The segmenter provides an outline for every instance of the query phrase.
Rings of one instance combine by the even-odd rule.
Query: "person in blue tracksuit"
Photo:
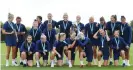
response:
[[[111,48],[113,49],[114,61],[114,65],[117,66],[118,66],[119,55],[120,57],[121,55],[123,62],[122,66],[125,67],[125,53],[124,49],[127,48],[125,49],[129,49],[129,47],[127,43],[125,42],[123,38],[119,36],[119,30],[115,30],[114,32],[114,36],[111,40]]]
[[[48,24],[46,25],[48,25],[47,28],[48,29],[46,29],[42,32],[46,35],[47,39],[47,40],[50,44],[50,45],[49,48],[50,46],[50,51],[52,51],[53,47],[53,45],[56,39],[55,34],[56,36],[56,31],[53,27],[52,29],[52,24],[50,23]]]
[[[81,31],[77,36],[76,38],[77,42],[77,46],[78,44],[81,48],[81,51],[79,55],[80,55],[80,67],[83,67],[84,66],[83,59],[85,57],[87,57],[88,65],[89,66],[91,66],[91,63],[93,58],[93,54],[92,47],[90,43],[90,39],[84,36],[84,35]]]
[[[98,29],[102,29],[106,30],[106,23],[104,17],[101,17],[100,20],[100,24],[98,24]]]
[[[84,32],[84,24],[80,22],[81,18],[81,17],[82,16],[78,15],[76,17],[76,22],[75,23],[77,28],[76,31],[77,35],[79,32]]]
[[[66,34],[66,38],[69,38],[70,36],[70,29],[72,25],[72,22],[68,20],[68,14],[66,13],[64,13],[63,18],[63,20],[60,20],[57,24],[57,28],[61,29],[60,30],[60,33],[65,33]]]
[[[36,47],[35,43],[32,42],[32,36],[30,35],[28,35],[26,39],[21,46],[20,52],[21,50],[21,57],[23,61],[23,67],[29,66],[32,67],[33,65],[33,56],[35,52]]]
[[[99,48],[97,56],[98,56],[98,67],[101,67],[102,63],[101,62],[101,58],[103,55],[104,65],[105,66],[109,65],[108,64],[109,54],[109,50],[108,43],[110,40],[109,35],[108,37],[107,31],[104,31],[104,29],[100,29],[94,34],[93,38],[94,36],[94,38],[99,40]]]
[[[54,44],[53,49],[51,56],[51,67],[54,67],[54,59],[56,55],[58,66],[62,66],[63,62],[63,50],[66,50],[68,45],[65,41],[66,37],[66,34],[64,33],[60,33],[56,35],[56,40]]]
[[[75,55],[75,51],[77,44],[77,40],[75,39],[76,37],[76,33],[74,32],[70,34],[70,38],[67,38],[66,41],[68,45],[67,55],[68,57],[68,61],[69,67],[73,67],[71,66],[74,65]]]
[[[26,27],[24,27],[26,26],[21,23],[21,17],[17,17],[16,20],[16,25],[15,23],[17,33],[18,41],[16,46],[17,46],[16,54],[18,51],[18,47],[20,51],[20,49],[22,44],[25,40],[26,35],[27,31]],[[23,64],[21,58],[20,59],[20,65],[22,65]],[[17,59],[17,54],[16,57]],[[21,55],[21,52],[20,53]]]
[[[10,13],[8,15],[8,21],[5,22],[3,26],[2,33],[5,34],[5,42],[7,47],[5,48],[7,48],[6,57],[6,66],[9,66],[9,58],[11,49],[12,47],[12,65],[14,66],[18,66],[16,62],[15,63],[16,51],[16,45],[17,41],[16,28],[14,23],[12,22],[14,18],[14,15]]]
[[[46,30],[48,25],[47,24],[51,23],[52,24],[52,28],[56,29],[54,28],[57,26],[57,22],[51,18],[53,17],[51,13],[47,13],[49,14],[47,16],[48,20],[44,21],[44,27]]]
[[[42,33],[41,29],[38,28],[38,21],[36,19],[33,23],[33,27],[30,29],[29,34],[32,36],[32,40],[35,44],[38,39],[39,41]]]
[[[49,50],[50,52],[49,42],[47,40],[45,35],[43,33],[41,36],[41,40],[38,40],[36,43],[36,54],[35,52],[36,56],[36,61],[37,67],[40,67],[40,65],[39,61],[40,57],[43,57],[43,65],[46,66],[47,66],[48,62]]]
[[[132,30],[131,25],[130,27],[126,21],[126,20],[125,16],[121,16],[121,22],[120,31],[120,35],[125,41],[128,45],[130,47],[132,36]],[[125,55],[126,57],[125,56],[126,60],[126,65],[129,66],[130,66],[129,59],[129,52],[130,48],[128,49],[126,49],[125,52],[126,53]]]
[[[110,39],[113,38],[113,34],[115,30],[120,30],[120,23],[121,22],[117,21],[117,16],[116,15],[112,15],[109,22],[107,22],[106,27],[106,28],[108,31],[108,32]],[[112,63],[113,60],[112,55],[112,49],[110,47],[110,61],[109,65],[112,65],[113,61]]]
[[[94,57],[94,65],[98,64],[96,62],[96,55],[97,57],[96,53],[98,52],[96,52],[98,44],[97,40],[93,38],[93,35],[97,32],[98,26],[97,28],[97,24],[98,23],[94,22],[94,18],[92,17],[89,18],[89,24],[88,22],[85,26],[85,36],[89,38],[90,38],[92,44]]]
[[[38,22],[38,29],[41,29],[42,33],[45,28],[43,23],[42,22],[42,16],[37,16],[36,19]]]

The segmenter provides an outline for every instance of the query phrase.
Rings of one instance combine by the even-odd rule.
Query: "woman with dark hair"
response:
[[[23,43],[21,47],[21,51],[20,49],[21,53],[21,57],[23,61],[23,66],[26,67],[27,65],[31,67],[32,65],[33,67],[33,55],[35,52],[35,43],[32,42],[32,36],[30,35],[28,35],[26,39]]]
[[[98,25],[98,29],[104,29],[105,31],[106,27],[106,22],[103,16],[102,18],[101,16],[100,20],[100,24]]]
[[[5,34],[5,42],[7,47],[6,58],[6,66],[9,66],[9,58],[11,49],[12,47],[12,65],[14,66],[18,66],[15,61],[16,53],[16,44],[18,40],[18,37],[17,36],[15,24],[13,23],[14,15],[10,13],[8,15],[8,22],[7,20],[3,26],[2,33]]]
[[[128,45],[129,47],[128,49],[125,49],[125,53],[126,65],[129,66],[130,66],[129,60],[130,56],[129,54],[130,46],[132,37],[132,30],[131,25],[130,27],[126,21],[126,20],[125,16],[121,16],[121,25],[120,29],[121,27],[120,31],[120,35],[125,41]]]
[[[106,28],[108,31],[110,39],[113,38],[113,34],[115,30],[120,30],[120,23],[121,22],[117,21],[117,16],[116,15],[112,15],[109,22],[107,22],[106,27]],[[110,64],[108,65],[112,65],[113,63],[112,53],[112,49],[110,47]]]
[[[18,47],[20,51],[20,49],[22,44],[25,40],[26,35],[27,31],[25,25],[21,23],[21,19],[22,21],[21,17],[16,17],[16,25],[15,23],[16,27],[16,30],[18,38],[18,41],[16,46],[17,46],[16,54],[18,51]],[[20,65],[22,65],[23,64],[21,58],[20,59]],[[16,57],[17,59],[17,54]],[[21,52],[20,53],[21,55]]]
[[[42,22],[42,16],[37,16],[36,19],[38,22],[38,29],[41,29],[42,32],[44,29],[45,28],[43,23]]]
[[[129,47],[127,43],[126,43],[122,37],[120,37],[119,32],[120,34],[119,30],[115,30],[114,32],[114,36],[111,40],[111,48],[113,49],[114,63],[115,66],[118,66],[119,62],[118,62],[120,55],[122,58],[123,62],[122,66],[125,67],[126,66],[125,63],[125,49],[128,49]]]

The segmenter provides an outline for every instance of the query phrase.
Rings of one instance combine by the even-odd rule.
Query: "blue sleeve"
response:
[[[85,44],[86,46],[89,41],[89,39],[87,39],[82,43],[83,42],[79,41],[80,46],[83,46],[84,48]]]
[[[71,44],[69,38],[67,38],[66,41],[68,44]]]
[[[50,44],[47,40],[47,43],[48,49],[46,50],[50,51]]]
[[[55,41],[53,45],[53,47],[55,47],[56,49],[57,45],[57,41]]]
[[[35,53],[36,51],[36,47],[35,43],[33,43],[32,48],[32,52]]]
[[[127,46],[127,43],[123,40],[125,39],[121,38],[122,44],[124,44],[124,46]]]
[[[28,34],[32,36],[32,28],[31,28],[28,33],[30,33]]]
[[[39,41],[37,41],[36,44],[36,49],[35,47],[36,52],[39,52],[39,48],[38,50],[39,45],[38,47]]]
[[[22,52],[25,51],[24,48],[24,44],[26,43],[23,42],[20,48],[21,53]]]
[[[132,37],[132,28],[130,27],[128,27],[129,34],[127,35],[129,35],[128,38],[128,43],[127,41],[128,45],[131,43]]]
[[[3,26],[3,29],[6,30],[7,30],[7,23],[5,22]]]
[[[87,25],[86,23],[85,28],[85,37],[87,37],[88,30]]]
[[[109,22],[107,22],[106,27],[108,31],[109,29]]]
[[[111,45],[109,46],[113,49],[115,49],[114,44],[114,39],[111,39],[110,42]]]

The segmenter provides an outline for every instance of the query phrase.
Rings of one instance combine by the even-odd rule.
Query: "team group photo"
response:
[[[23,24],[23,17],[16,15],[13,13],[9,11],[6,15],[6,21],[3,21],[3,24],[1,24],[1,67],[3,67],[3,70],[12,70],[28,68],[27,70],[30,70],[30,68],[36,69],[42,68],[42,70],[46,68],[50,70],[55,68],[55,70],[59,68],[69,70],[67,69],[74,69],[76,66],[76,69],[82,68],[80,69],[87,69],[91,68],[95,70],[99,68],[104,68],[101,70],[107,70],[111,68],[118,68],[118,70],[124,69],[131,70],[133,65],[133,49],[132,51],[133,43],[132,45],[133,39],[133,20],[131,23],[127,20],[127,16],[123,15],[111,14],[113,15],[108,15],[108,17],[103,16],[99,16],[98,20],[95,20],[95,16],[92,16],[88,15],[88,18],[84,18],[79,14],[77,14],[74,18],[75,20],[73,21],[70,19],[71,15],[70,16],[68,12],[62,12],[62,15],[60,16],[60,20],[56,20],[52,17],[54,17],[53,13],[50,12],[46,14],[46,18],[45,20],[43,15],[38,15],[34,16],[35,18],[32,17],[32,22],[30,23]],[[82,22],[81,20],[83,19],[87,21],[88,22]],[[27,28],[27,24],[28,24],[32,27]],[[105,20],[108,18],[110,20]]]

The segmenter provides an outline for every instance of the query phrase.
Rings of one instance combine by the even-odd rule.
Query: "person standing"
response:
[[[120,35],[125,41],[128,45],[130,47],[127,49],[125,49],[125,53],[126,65],[129,66],[130,66],[129,60],[130,56],[129,52],[130,48],[131,41],[132,37],[132,30],[131,25],[130,27],[126,21],[126,20],[125,16],[121,16],[121,24],[120,31]]]
[[[5,42],[7,47],[5,48],[7,48],[6,51],[7,51],[6,54],[6,66],[9,66],[9,59],[11,48],[12,50],[12,65],[14,66],[18,66],[15,61],[16,53],[16,43],[18,39],[16,32],[15,24],[13,23],[14,15],[10,13],[8,15],[8,21],[5,22],[3,26],[2,33],[5,34]]]
[[[17,17],[16,20],[16,25],[15,23],[16,29],[18,40],[16,47],[17,47],[16,52],[17,54],[19,48],[20,51],[20,49],[22,44],[25,40],[26,35],[27,31],[26,27],[24,27],[26,26],[21,23],[21,17]],[[23,64],[21,58],[20,59],[20,65],[22,65]],[[16,57],[17,59],[17,55],[16,53]],[[21,55],[21,52],[20,53]]]

